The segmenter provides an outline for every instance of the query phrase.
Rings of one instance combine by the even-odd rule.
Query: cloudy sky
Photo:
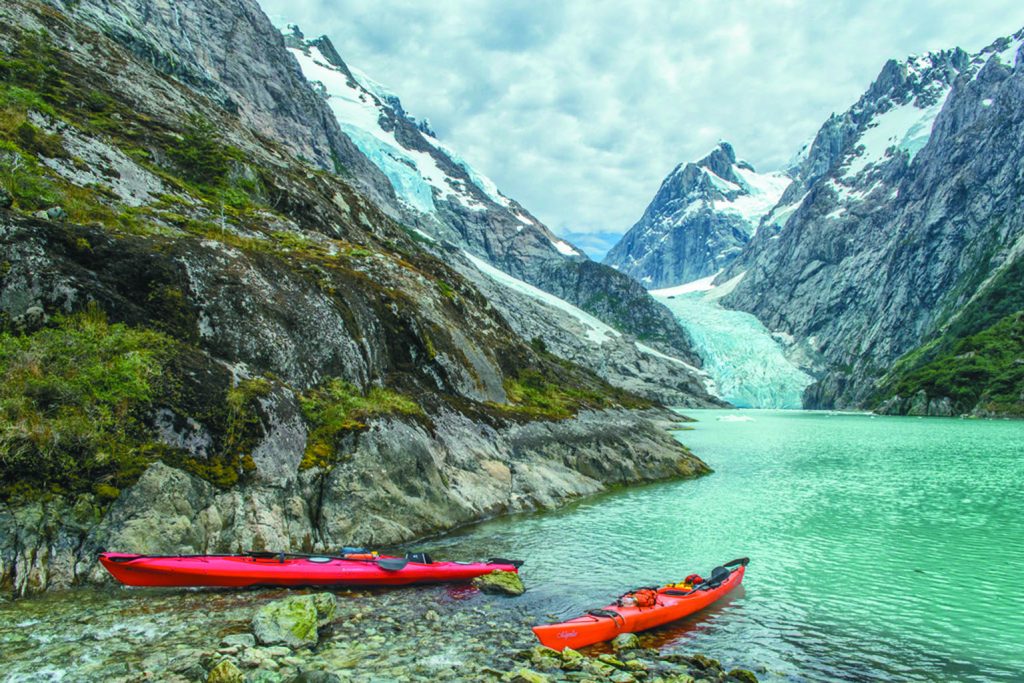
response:
[[[298,22],[308,37],[327,33],[344,59],[399,94],[407,111],[429,120],[440,138],[556,231],[593,252],[637,221],[665,175],[679,162],[699,158],[721,138],[732,142],[738,154],[760,170],[780,169],[831,112],[846,110],[872,81],[886,59],[959,45],[972,52],[1024,26],[1024,4],[1017,0],[853,0],[846,2],[819,0],[688,0],[562,0],[258,0],[275,22]]]

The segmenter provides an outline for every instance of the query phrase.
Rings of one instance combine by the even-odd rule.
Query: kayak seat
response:
[[[716,587],[722,584],[731,575],[731,571],[722,566],[718,566],[712,570],[711,577],[707,580],[707,584],[711,587]]]
[[[405,554],[405,559],[411,562],[423,564],[433,564],[433,559],[427,552],[410,553]]]

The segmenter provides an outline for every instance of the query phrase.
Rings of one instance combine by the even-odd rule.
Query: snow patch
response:
[[[855,177],[868,167],[884,160],[892,148],[906,152],[911,160],[928,143],[935,120],[942,108],[951,89],[947,87],[943,95],[932,105],[920,108],[911,103],[895,106],[881,114],[877,115],[862,134],[856,146],[861,147],[860,153],[849,161],[842,174],[849,178]]]
[[[547,305],[569,314],[578,320],[586,329],[586,338],[592,343],[599,346],[609,338],[616,338],[622,336],[619,332],[590,314],[555,296],[503,272],[479,258],[465,251],[462,253],[472,262],[474,266],[484,274],[502,285],[542,302]]]
[[[580,255],[578,251],[566,242],[561,240],[554,239],[550,239],[551,243],[555,246],[556,250],[560,253],[567,256],[576,256]]]
[[[649,291],[652,296],[659,297],[664,297],[675,296],[695,292],[710,290],[714,288],[714,280],[721,271],[718,271],[713,275],[686,283],[677,286]]]
[[[390,111],[385,103],[396,95],[358,70],[350,67],[355,83],[343,72],[328,61],[316,46],[308,46],[307,50],[290,48],[307,80],[321,83],[327,96],[327,101],[341,129],[353,142],[388,178],[400,200],[421,213],[431,214],[436,211],[435,198],[446,199],[453,198],[468,208],[476,210],[487,208],[462,189],[463,181],[451,178],[429,153],[403,148],[392,131],[386,130],[379,123]]]

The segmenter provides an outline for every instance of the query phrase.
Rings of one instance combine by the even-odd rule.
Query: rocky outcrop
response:
[[[689,282],[718,273],[735,259],[757,229],[762,216],[772,208],[790,183],[790,178],[782,173],[759,174],[746,161],[738,161],[731,145],[723,141],[717,148],[697,162],[678,165],[666,179],[640,219],[609,252],[603,262],[638,280],[650,289],[662,288]]]
[[[924,416],[951,417],[956,415],[951,399],[945,396],[938,398],[929,398],[926,392],[922,390],[913,396],[906,398],[896,395],[884,401],[875,411],[881,414],[896,415]]]
[[[1019,52],[1024,33],[1000,40],[973,57],[956,49],[886,64],[875,83],[851,110],[826,122],[796,173],[796,180],[742,256],[719,280],[744,275],[724,304],[754,313],[769,329],[806,343],[826,367],[804,398],[808,407],[850,407],[871,403],[877,381],[899,358],[942,329],[1018,255],[1024,238],[1024,212],[1020,207],[1022,148],[1017,142],[1024,133],[1024,70]]]
[[[292,480],[248,483],[226,491],[181,470],[157,462],[134,485],[123,493],[104,515],[92,495],[71,502],[60,499],[23,506],[0,506],[0,585],[9,585],[19,594],[91,581],[110,580],[94,558],[100,549],[157,554],[186,554],[288,549],[327,552],[347,544],[380,545],[394,544],[495,515],[551,507],[621,485],[708,473],[708,467],[681,447],[664,429],[675,423],[672,413],[586,412],[571,420],[527,423],[503,428],[484,427],[454,413],[437,418],[432,432],[417,424],[390,419],[374,424],[355,446],[351,457],[327,472],[319,469],[296,471]]]

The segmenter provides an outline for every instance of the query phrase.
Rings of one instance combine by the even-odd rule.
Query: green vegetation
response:
[[[455,291],[450,284],[442,280],[437,280],[437,286],[442,295],[450,299],[454,300],[457,296]]]
[[[959,412],[967,412],[977,407],[993,412],[1024,416],[1024,309],[1010,314],[978,333],[953,341],[945,338],[916,353],[918,360],[927,355],[927,360],[911,367],[905,359],[898,369],[896,377],[887,384],[885,393],[889,395],[912,396],[923,390],[929,398],[950,397]]]
[[[227,390],[225,397],[226,418],[220,450],[205,459],[190,458],[180,453],[170,453],[164,458],[171,464],[181,468],[221,488],[229,488],[237,484],[244,475],[257,469],[251,453],[264,433],[260,413],[259,399],[268,396],[272,390],[272,382],[262,376],[241,381]]]
[[[489,404],[494,408],[516,415],[539,419],[560,420],[570,418],[582,409],[597,409],[620,406],[625,407],[650,407],[649,403],[624,391],[605,385],[596,385],[591,387],[573,386],[568,382],[560,380],[557,376],[534,369],[520,371],[517,377],[505,379],[504,387],[510,404]]]
[[[383,387],[372,387],[364,394],[353,384],[338,378],[332,378],[320,386],[311,390],[300,397],[303,412],[311,428],[304,457],[300,466],[304,469],[314,467],[331,467],[337,460],[341,437],[367,428],[364,421],[374,416],[392,414],[423,415],[423,411],[417,403],[407,396]]]
[[[109,323],[100,309],[92,307],[87,312],[57,319],[54,325],[24,337],[0,332],[0,478],[5,494],[20,488],[50,488],[59,492],[76,492],[104,486],[99,492],[109,497],[112,490],[132,482],[157,453],[142,423],[144,412],[160,389],[162,369],[174,342],[160,333]]]
[[[14,200],[16,206],[28,212],[52,206],[60,196],[53,184],[45,178],[41,167],[33,157],[24,153],[13,143],[7,140],[0,140],[0,185]]]
[[[210,121],[193,113],[189,118],[184,132],[179,141],[168,149],[169,155],[182,171],[185,178],[199,184],[213,186],[219,185],[224,182],[233,162],[242,159],[241,150],[222,144],[214,126]]]
[[[958,412],[969,412],[976,407],[998,413],[1024,415],[1024,368],[1024,349],[1021,345],[1020,317],[1024,309],[1024,289],[1019,285],[1024,279],[1024,258],[1018,258],[1006,266],[972,301],[957,312],[940,333],[898,360],[875,398],[877,404],[894,395],[909,397],[923,390],[929,398],[950,397]]]

